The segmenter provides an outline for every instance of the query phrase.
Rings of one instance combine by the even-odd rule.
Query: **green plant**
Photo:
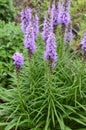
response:
[[[86,89],[85,85],[86,81],[86,70],[85,65],[82,60],[81,58],[77,57],[76,53],[74,52],[70,53],[70,46],[69,49],[65,51],[61,51],[61,49],[63,49],[61,37],[58,37],[57,42],[58,40],[58,50],[59,60],[57,63],[56,67],[53,71],[53,73],[50,72],[47,66],[47,65],[43,59],[43,56],[44,44],[40,36],[39,36],[37,41],[37,45],[38,47],[36,53],[31,61],[28,60],[27,54],[23,54],[25,55],[25,63],[21,70],[21,72],[19,77],[17,77],[16,72],[12,73],[11,72],[12,80],[12,84],[10,89],[0,88],[0,98],[3,99],[4,104],[0,104],[0,116],[3,121],[1,121],[0,126],[4,126],[4,130],[10,130],[13,128],[16,130],[19,128],[21,130],[28,130],[26,129],[35,130],[69,130],[82,128],[86,128]]]
[[[19,51],[23,51],[23,45],[22,47],[23,38],[22,34],[19,28],[21,26],[15,26],[14,23],[11,23],[4,25],[3,21],[2,23],[1,40],[1,52],[5,50],[6,51],[6,55],[2,52],[1,60],[10,68],[7,71],[10,77],[11,84],[8,84],[8,90],[7,88],[3,88],[3,83],[1,84],[0,91],[0,129],[3,130],[13,130],[11,129],[18,130],[28,130],[26,129],[33,130],[74,130],[72,129],[81,130],[85,130],[86,128],[86,72],[86,64],[81,55],[79,56],[77,55],[77,51],[73,51],[71,48],[71,44],[67,47],[65,46],[63,41],[63,37],[61,36],[60,27],[59,27],[56,35],[58,47],[57,46],[58,60],[55,68],[50,73],[49,67],[43,58],[44,52],[44,43],[40,34],[36,42],[37,48],[36,47],[36,52],[32,59],[30,61],[26,52],[24,50],[24,61],[25,61],[24,65],[21,69],[20,75],[17,75],[15,70],[15,68],[13,72],[12,54],[17,50]],[[3,80],[5,83],[8,82],[7,76]],[[4,54],[6,58],[3,61],[4,56]],[[9,59],[6,63],[7,58],[8,57]],[[3,74],[1,74],[1,79],[3,76]],[[6,66],[2,69],[5,70]],[[9,32],[9,26],[11,31]],[[5,43],[10,43],[10,46],[9,44]],[[9,33],[7,33],[8,30]]]
[[[9,79],[10,75],[9,76],[9,71],[12,71],[13,70],[12,65],[12,55],[14,52],[15,51],[20,50],[24,50],[22,49],[23,43],[22,45],[23,38],[22,31],[21,33],[20,25],[17,25],[16,27],[15,23],[11,23],[5,24],[5,22],[4,21],[0,21],[0,71],[1,69],[0,78],[0,82],[2,86],[7,87],[9,83]]]
[[[0,19],[6,21],[4,22],[12,21],[14,18],[14,14],[15,10],[13,4],[13,0],[2,0],[4,1],[0,0]]]

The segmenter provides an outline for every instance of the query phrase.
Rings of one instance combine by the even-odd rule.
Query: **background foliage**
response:
[[[14,15],[15,9],[13,5],[13,0],[0,0],[0,19],[6,21],[4,22],[12,21],[14,19]]]
[[[12,23],[10,22],[6,24],[5,23],[4,21],[0,21],[0,71],[1,69],[0,76],[0,82],[2,86],[7,87],[9,85],[9,81],[8,81],[10,77],[9,72],[13,70],[12,65],[12,56],[14,52],[20,50],[22,51],[23,49],[23,36],[21,30],[20,25],[17,25],[16,27],[15,23]]]

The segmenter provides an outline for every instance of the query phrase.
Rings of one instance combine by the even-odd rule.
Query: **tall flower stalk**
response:
[[[19,73],[20,75],[20,70],[22,66],[24,63],[24,59],[21,53],[17,52],[15,53],[14,53],[13,57],[14,63],[16,70],[16,83],[18,95],[19,97],[22,110],[25,111],[24,108],[25,105],[23,99],[20,87],[20,77]]]
[[[28,48],[28,55],[31,60],[33,54],[34,54],[36,48],[34,34],[34,30],[32,26],[32,24],[31,24],[27,27],[24,41],[24,46],[27,50]]]
[[[31,87],[32,85],[32,79],[33,81],[32,76],[32,71],[31,73],[32,70],[33,62],[32,58],[34,53],[35,53],[36,47],[35,42],[39,32],[38,17],[36,12],[35,9],[33,9],[31,10],[30,8],[30,15],[27,15],[27,18],[24,14],[25,18],[26,21],[28,18],[28,24],[24,23],[22,19],[22,26],[26,27],[23,29],[25,29],[24,32],[24,46],[27,50],[28,51],[29,63],[29,70],[30,76],[29,74],[30,78],[29,76],[30,84]]]
[[[65,32],[65,27],[69,24],[71,20],[70,15],[70,8],[71,0],[63,0],[60,13],[59,14],[59,23],[63,25],[62,26],[63,32]]]
[[[26,32],[26,29],[29,24],[30,24],[31,18],[31,9],[29,8],[30,9],[26,8],[22,10],[20,14],[21,16],[21,23],[22,21],[21,26],[22,31],[25,35]]]
[[[33,27],[33,30],[35,41],[37,37],[39,32],[39,21],[38,23],[39,20],[35,9],[33,9],[32,12],[31,22]]]
[[[60,10],[60,7],[61,5],[59,0],[55,0],[55,4],[54,2],[52,6],[53,16],[53,26],[57,26],[59,23],[59,19],[58,18]]]
[[[56,41],[55,36],[53,32],[52,31],[49,35],[46,43],[47,43],[45,49],[46,47],[44,55],[45,60],[49,61],[48,62],[48,66],[49,64],[50,68],[54,67],[56,64],[57,59],[56,46]]]
[[[32,84],[33,79],[32,78],[32,73],[33,59],[33,55],[35,52],[36,48],[34,34],[34,29],[32,25],[32,23],[30,24],[29,25],[26,30],[24,42],[24,46],[27,50],[28,52],[29,64],[28,62],[29,67],[29,71],[30,75],[29,74],[30,87],[32,88],[33,85]],[[32,22],[32,21],[31,20],[31,22]]]
[[[53,9],[49,8],[46,15],[44,22],[43,30],[42,35],[43,39],[45,42],[45,44],[48,38],[48,36],[53,30],[53,15],[52,10]]]

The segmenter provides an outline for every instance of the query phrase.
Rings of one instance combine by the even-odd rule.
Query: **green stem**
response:
[[[33,58],[35,57],[30,58],[29,56],[29,78],[30,86],[30,90],[33,90],[34,82],[34,80],[32,74],[32,70],[34,66],[34,62]]]
[[[17,75],[17,90],[20,101],[21,105],[23,110],[25,111],[24,106],[23,95],[22,97],[20,86],[20,78],[18,73]]]
[[[46,88],[49,95],[50,95],[51,91],[50,93],[52,85],[52,73],[51,69],[53,69],[51,67],[47,65],[46,68],[45,72],[46,71],[47,84],[47,88]]]

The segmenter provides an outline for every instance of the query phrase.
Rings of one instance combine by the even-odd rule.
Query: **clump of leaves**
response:
[[[64,44],[61,40],[63,38],[58,38],[58,50],[59,60],[57,63],[56,67],[53,71],[52,74],[49,70],[47,65],[43,59],[44,47],[43,42],[40,36],[39,37],[37,41],[37,45],[38,47],[36,53],[31,61],[29,61],[27,55],[25,55],[25,63],[23,67],[19,76],[16,75],[15,71],[11,74],[12,78],[12,84],[10,89],[0,88],[0,98],[3,99],[4,104],[0,104],[0,116],[2,120],[0,124],[0,126],[4,126],[4,129],[9,130],[13,128],[16,130],[19,128],[22,130],[28,130],[26,129],[35,130],[53,130],[57,129],[64,130],[69,130],[82,128],[86,128],[86,86],[85,88],[86,80],[86,69],[82,59],[78,57],[77,56],[75,52],[74,53],[70,53],[70,47],[66,52],[63,48]]]
[[[9,77],[10,77],[8,73],[13,70],[12,65],[12,54],[15,52],[13,51],[21,50],[19,49],[23,50],[22,47],[23,49],[22,45],[23,46],[22,42],[23,40],[23,36],[21,32],[20,25],[17,25],[16,27],[15,23],[11,23],[5,24],[4,21],[0,21],[0,27],[1,25],[0,30],[0,71],[1,69],[0,78],[0,84],[1,82],[2,86],[5,86],[10,83],[8,83]]]
[[[6,21],[4,22],[12,21],[14,18],[14,14],[15,10],[13,4],[13,0],[9,1],[11,0],[2,0],[4,1],[0,0],[0,19]]]

